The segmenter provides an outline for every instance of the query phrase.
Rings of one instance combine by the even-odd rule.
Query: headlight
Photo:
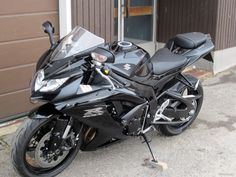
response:
[[[66,82],[69,78],[56,79],[48,80],[44,80],[44,72],[45,71],[41,70],[37,73],[37,77],[35,83],[35,91],[46,92],[54,91],[56,90]]]

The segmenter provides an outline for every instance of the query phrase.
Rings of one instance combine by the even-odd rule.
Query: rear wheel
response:
[[[50,177],[55,176],[61,172],[72,162],[80,148],[82,141],[81,135],[79,135],[79,140],[75,142],[75,146],[70,149],[63,149],[59,148],[52,151],[48,151],[48,146],[50,139],[54,123],[52,122],[55,120],[41,119],[27,119],[19,128],[13,141],[12,148],[11,156],[13,165],[16,170],[21,176],[28,177]],[[75,134],[73,127],[71,130],[71,135]]]
[[[173,136],[181,134],[184,131],[192,124],[197,117],[201,109],[201,108],[203,101],[203,89],[201,83],[199,83],[197,90],[194,90],[187,87],[183,84],[181,83],[178,88],[182,88],[179,91],[179,93],[186,96],[187,95],[192,95],[199,96],[198,99],[193,100],[193,103],[192,103],[195,109],[194,111],[194,115],[192,115],[188,122],[180,124],[174,125],[160,125],[159,129],[161,132],[162,133],[167,136]],[[194,77],[190,75],[184,75],[191,81],[193,81],[193,83],[196,83],[197,79]]]

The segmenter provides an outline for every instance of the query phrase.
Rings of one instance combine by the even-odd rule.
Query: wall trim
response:
[[[0,119],[0,124],[1,124],[11,121],[18,119],[20,119],[24,117],[28,116],[29,112],[23,112],[25,113],[21,113],[14,115],[3,118]]]
[[[59,0],[59,18],[60,38],[61,38],[68,34],[72,29],[72,21],[71,4],[71,0]]]

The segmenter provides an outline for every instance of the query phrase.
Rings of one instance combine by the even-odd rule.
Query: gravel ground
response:
[[[174,137],[166,137],[155,132],[148,135],[152,140],[151,145],[156,156],[162,161],[168,164],[168,169],[163,171],[157,168],[152,168],[143,165],[144,159],[150,157],[147,147],[141,143],[140,138],[132,138],[109,147],[93,152],[87,152],[79,153],[74,161],[59,177],[158,177],[236,177],[236,87],[236,67],[226,72],[220,74],[213,78],[208,78],[203,82],[205,94],[204,104],[198,118],[190,128],[181,135]],[[17,177],[10,164],[9,156],[11,135],[0,137],[0,177]]]

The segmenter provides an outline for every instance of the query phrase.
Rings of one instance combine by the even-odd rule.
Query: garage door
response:
[[[42,31],[41,24],[47,20],[51,21],[55,26],[55,30],[58,29],[58,0],[1,0],[0,11],[0,121],[7,117],[15,115],[29,111],[32,107],[32,105],[29,101],[29,83],[35,68],[35,63],[42,52],[46,50],[49,46],[48,38]],[[56,30],[56,34],[58,37],[58,31]]]

